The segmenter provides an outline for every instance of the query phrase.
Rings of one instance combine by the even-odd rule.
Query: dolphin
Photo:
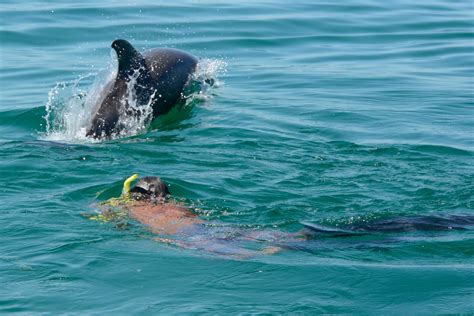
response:
[[[116,51],[118,62],[118,71],[115,79],[108,83],[100,94],[91,123],[86,132],[86,136],[94,138],[108,138],[112,135],[118,133],[126,127],[120,125],[120,118],[122,114],[139,116],[144,114],[145,106],[150,105],[153,110],[152,118],[165,114],[176,104],[184,100],[183,91],[187,85],[196,69],[198,59],[190,54],[176,49],[162,48],[153,49],[142,54],[135,49],[129,42],[123,39],[116,39],[111,46]],[[132,108],[129,103],[130,99],[137,104]]]

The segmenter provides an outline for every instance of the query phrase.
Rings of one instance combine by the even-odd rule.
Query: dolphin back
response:
[[[116,51],[118,62],[118,72],[113,84],[108,84],[102,93],[97,107],[86,135],[94,138],[109,137],[127,127],[119,123],[121,115],[133,115],[138,116],[147,111],[141,111],[139,107],[151,106],[153,110],[153,118],[168,113],[173,106],[185,100],[183,92],[187,84],[195,70],[198,62],[197,58],[185,52],[174,49],[162,48],[154,49],[142,54],[135,49],[128,41],[120,39],[112,42],[112,48]],[[135,103],[132,110],[129,103],[131,93]]]
[[[191,78],[191,75],[195,72],[198,61],[197,58],[185,52],[176,49],[162,48],[157,48],[148,52],[143,55],[150,75],[150,79],[156,90],[157,95],[154,103],[152,104],[154,117],[165,114],[177,103],[184,100],[183,90]]]

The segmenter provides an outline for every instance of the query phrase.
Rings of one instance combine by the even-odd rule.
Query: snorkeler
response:
[[[101,204],[101,214],[90,218],[107,221],[125,217],[133,219],[146,226],[155,235],[154,240],[179,246],[183,248],[203,250],[210,253],[241,258],[263,254],[273,254],[285,249],[301,250],[312,252],[316,249],[338,247],[368,247],[383,245],[387,246],[394,242],[398,242],[404,238],[398,234],[423,231],[429,232],[472,229],[474,225],[474,215],[424,216],[404,216],[346,225],[342,227],[332,227],[310,223],[301,223],[302,229],[294,233],[268,229],[261,230],[228,225],[215,221],[210,222],[202,219],[188,208],[174,200],[168,187],[159,177],[149,176],[143,177],[131,188],[132,182],[138,179],[138,175],[135,174],[124,181],[122,195],[118,198],[113,198]]]
[[[90,218],[107,221],[116,219],[118,213],[122,218],[126,215],[146,226],[154,234],[158,236],[153,240],[192,249],[199,249],[218,254],[245,257],[261,253],[270,254],[279,251],[280,247],[260,243],[276,239],[296,240],[305,239],[305,235],[280,232],[271,233],[267,231],[251,231],[226,225],[221,225],[200,219],[197,215],[188,208],[174,200],[167,186],[159,177],[150,176],[142,177],[132,188],[131,183],[139,178],[135,173],[123,183],[122,195],[118,198],[113,198],[101,204],[101,214]],[[261,245],[250,245],[253,241]]]

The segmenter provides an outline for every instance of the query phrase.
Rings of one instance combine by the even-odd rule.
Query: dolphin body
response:
[[[113,42],[111,46],[116,52],[118,60],[118,72],[115,79],[107,84],[101,93],[90,125],[87,129],[86,136],[94,138],[108,138],[112,135],[118,133],[126,127],[121,125],[119,119],[122,114],[138,116],[144,114],[140,109],[149,104],[153,108],[152,118],[165,114],[176,104],[184,100],[183,92],[196,68],[198,59],[190,54],[179,50],[166,48],[157,48],[142,54],[135,49],[127,40],[119,39]],[[137,106],[132,109],[128,101],[133,99]]]

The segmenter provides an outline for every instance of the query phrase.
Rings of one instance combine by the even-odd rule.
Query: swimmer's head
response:
[[[133,198],[143,200],[143,199],[164,198],[171,195],[171,194],[166,184],[158,177],[151,176],[147,176],[140,179],[136,184],[130,191],[130,193]]]

